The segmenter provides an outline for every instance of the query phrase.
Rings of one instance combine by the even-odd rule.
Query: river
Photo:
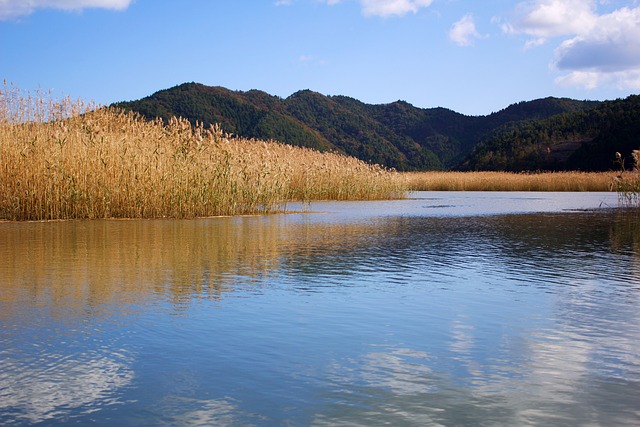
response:
[[[528,193],[418,192],[405,200],[370,202],[326,202],[289,206],[292,214],[184,220],[118,220],[0,223],[0,425],[189,426],[444,426],[549,425],[629,426],[640,424],[640,213],[619,208],[615,193]]]

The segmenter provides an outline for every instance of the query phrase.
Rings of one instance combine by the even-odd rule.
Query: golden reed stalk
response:
[[[618,194],[619,200],[623,206],[630,207],[640,207],[640,150],[633,150],[631,154],[632,158],[632,168],[629,172],[625,166],[625,160],[619,152],[616,153],[616,160],[620,168],[619,174],[612,180],[612,187]]]
[[[413,172],[403,174],[406,180],[409,189],[415,191],[610,191],[612,175],[606,172],[556,172],[534,173],[486,172]]]
[[[94,218],[146,218],[169,217],[179,218],[276,212],[284,210],[288,201],[389,199],[403,196],[404,189],[402,177],[396,172],[335,153],[324,153],[274,142],[230,137],[216,127],[205,128],[200,124],[193,126],[185,119],[173,118],[167,125],[159,120],[147,121],[132,113],[127,113],[110,108],[97,108],[69,100],[49,101],[43,96],[23,96],[19,90],[6,84],[0,94],[0,220],[40,220]]]

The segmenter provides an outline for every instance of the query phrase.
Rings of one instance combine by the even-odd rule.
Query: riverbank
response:
[[[205,128],[199,124],[195,126],[183,119],[173,119],[168,123],[145,120],[136,115],[109,108],[92,109],[69,101],[47,102],[41,98],[21,95],[5,88],[0,97],[0,220],[44,220],[98,218],[180,218],[281,212],[290,201],[310,202],[316,200],[369,200],[401,197],[405,189],[400,174],[377,165],[370,165],[355,158],[272,142],[233,137],[225,134],[217,127]]]
[[[614,172],[552,172],[530,173],[490,172],[441,172],[408,172],[402,174],[408,188],[412,191],[556,191],[565,192],[569,191],[590,192],[611,191],[613,179],[618,173]]]

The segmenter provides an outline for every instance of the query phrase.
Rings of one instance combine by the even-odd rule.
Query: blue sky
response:
[[[619,98],[640,92],[640,0],[285,0],[0,0],[0,78],[27,90],[52,90],[53,94],[102,103],[139,99],[161,89],[192,81],[237,90],[259,89],[284,98],[299,90],[310,89],[328,95],[347,95],[374,104],[404,100],[422,108],[445,107],[469,115],[489,114],[516,102],[550,96],[603,100]]]

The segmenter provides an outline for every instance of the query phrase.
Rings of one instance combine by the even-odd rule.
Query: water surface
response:
[[[118,425],[122,426],[249,425],[418,425],[639,425],[640,417],[640,215],[617,208],[615,193],[416,193],[407,201],[314,204],[303,214],[185,220],[83,221],[37,223],[0,223],[0,425]]]

